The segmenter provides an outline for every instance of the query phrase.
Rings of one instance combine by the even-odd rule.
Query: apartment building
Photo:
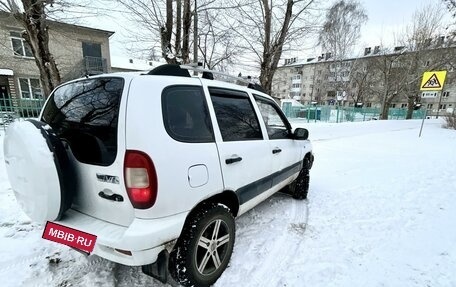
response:
[[[334,60],[329,52],[314,58],[309,58],[302,60],[295,58],[285,60],[283,66],[278,68],[273,80],[272,91],[272,96],[278,100],[283,99],[295,99],[303,104],[334,105],[368,107],[380,107],[385,99],[391,108],[405,108],[409,105],[421,105],[429,109],[431,113],[441,112],[452,112],[456,106],[456,47],[451,39],[444,37],[440,37],[434,41],[430,41],[429,46],[421,51],[409,51],[405,46],[399,46],[392,49],[383,49],[379,46],[365,48],[361,56],[339,60]],[[423,71],[447,70],[447,78],[441,92],[437,92],[432,96],[426,94],[425,98],[419,88]]]
[[[53,21],[49,21],[49,46],[61,75],[62,81],[73,79],[88,74],[97,74],[111,71],[109,39],[113,32],[76,25],[67,24]],[[3,111],[6,104],[16,106],[21,101],[31,102],[42,99],[43,95],[40,82],[40,75],[30,48],[22,36],[23,27],[8,13],[0,11],[0,103]]]

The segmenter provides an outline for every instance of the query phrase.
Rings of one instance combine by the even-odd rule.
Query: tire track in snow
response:
[[[292,212],[291,217],[287,214],[279,219],[288,219],[282,225],[281,230],[276,230],[281,234],[279,238],[270,240],[275,242],[274,243],[271,248],[272,248],[266,258],[261,263],[260,268],[256,269],[253,274],[249,274],[252,276],[252,285],[257,286],[276,286],[276,284],[281,278],[275,278],[274,282],[271,282],[271,277],[269,276],[272,272],[278,274],[273,270],[277,270],[276,267],[282,268],[283,263],[292,255],[292,251],[297,247],[287,244],[289,237],[290,227],[294,224],[303,224],[307,225],[308,215],[308,207],[307,200],[303,201],[298,201],[290,198],[292,203]],[[305,206],[304,210],[300,209]],[[263,282],[266,278],[267,282]]]
[[[12,269],[19,267],[25,267],[29,265],[34,262],[38,261],[47,255],[49,253],[46,251],[39,251],[41,252],[36,252],[31,255],[23,257],[16,258],[6,261],[0,262],[0,274],[5,274]]]

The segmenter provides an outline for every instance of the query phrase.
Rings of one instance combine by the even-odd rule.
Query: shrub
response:
[[[454,113],[450,114],[452,115],[445,116],[445,119],[446,123],[445,127],[451,129],[455,129],[456,131],[456,114]]]

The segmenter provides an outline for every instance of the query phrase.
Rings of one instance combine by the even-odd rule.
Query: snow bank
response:
[[[234,252],[229,266],[215,286],[456,286],[454,268],[456,264],[456,229],[453,224],[456,217],[456,131],[441,128],[441,121],[426,121],[422,137],[418,137],[421,121],[381,121],[335,124],[294,124],[309,128],[317,159],[311,172],[309,201],[296,201],[283,194],[277,194],[237,220],[237,237]],[[87,259],[71,249],[41,239],[41,227],[28,222],[16,205],[2,165],[0,169],[0,274],[3,286],[41,285],[46,286],[162,286],[158,282],[142,274],[139,268],[121,266],[95,257]]]

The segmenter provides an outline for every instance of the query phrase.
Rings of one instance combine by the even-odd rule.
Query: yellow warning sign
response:
[[[443,85],[445,80],[447,71],[433,71],[429,72],[424,72],[420,88],[420,90],[425,91],[438,91],[443,89]]]

